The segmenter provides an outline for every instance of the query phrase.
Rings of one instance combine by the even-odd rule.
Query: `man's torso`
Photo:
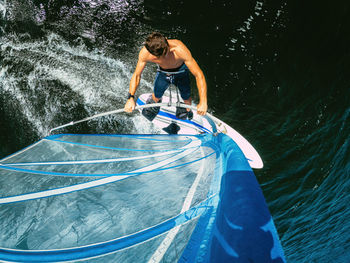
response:
[[[164,57],[159,58],[151,54],[149,54],[147,58],[146,57],[147,62],[152,62],[158,64],[161,68],[165,70],[174,69],[178,68],[182,66],[184,62],[184,60],[179,57],[179,44],[177,40],[168,40],[169,45],[169,49],[167,53]]]

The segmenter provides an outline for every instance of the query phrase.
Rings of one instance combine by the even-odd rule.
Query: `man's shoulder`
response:
[[[177,56],[185,61],[191,58],[191,53],[185,44],[180,40],[174,39],[170,44],[169,42],[170,48],[170,50],[176,54],[176,56]]]
[[[168,39],[168,41],[169,45],[175,47],[180,46],[184,46],[184,44],[181,40],[175,39]]]
[[[139,60],[147,62],[148,60],[149,62],[152,56],[149,52],[145,47],[142,47],[139,53]]]

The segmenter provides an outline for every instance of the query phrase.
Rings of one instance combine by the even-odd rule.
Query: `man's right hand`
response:
[[[135,109],[136,104],[133,98],[129,98],[131,99],[128,99],[124,107],[124,111],[130,113]]]
[[[204,115],[206,114],[207,110],[208,106],[207,108],[207,103],[202,103],[200,102],[197,106],[197,112],[198,114],[203,116]]]

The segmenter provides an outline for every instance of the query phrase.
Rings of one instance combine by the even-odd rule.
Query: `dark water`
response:
[[[170,38],[179,38],[188,46],[204,72],[208,83],[209,110],[231,125],[247,138],[259,152],[265,163],[264,169],[255,171],[263,190],[278,229],[288,262],[350,262],[350,138],[350,1],[329,2],[311,1],[233,1],[197,0],[192,1],[130,0],[18,0],[8,1],[0,0],[0,64],[0,157],[5,156],[30,144],[46,135],[50,128],[97,113],[123,107],[128,89],[128,83],[135,65],[139,49],[146,35],[153,30],[161,31]],[[130,118],[124,116],[104,118],[67,131],[72,132],[148,132],[151,128],[144,122],[140,128],[140,118],[134,115]],[[145,70],[139,92],[151,91],[155,67],[150,65]],[[197,98],[195,85],[192,94]]]

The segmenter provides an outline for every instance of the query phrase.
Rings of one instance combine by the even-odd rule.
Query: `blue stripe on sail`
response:
[[[131,177],[136,176],[147,173],[167,170],[180,167],[183,166],[194,163],[196,162],[207,158],[214,154],[216,152],[212,152],[212,153],[198,159],[194,160],[193,161],[174,166],[147,171],[144,172],[132,173],[116,174],[120,176],[124,176],[127,175],[129,176],[119,179],[113,180],[112,182],[108,182],[100,184],[93,185],[91,187],[91,183],[93,184],[93,182],[97,182],[102,179],[95,180],[81,184],[71,185],[64,187],[57,188],[39,192],[36,193],[43,193],[42,197],[29,198],[22,200],[23,196],[35,194],[35,193],[24,194],[15,196],[11,196],[0,198],[0,204],[20,202],[25,201],[37,199],[44,198],[52,196],[56,196],[64,194],[70,193],[104,185],[118,181],[124,180]],[[75,186],[79,186],[79,185],[83,186],[84,185],[88,185],[88,187],[83,187],[79,189],[65,192],[61,193],[59,192],[67,188]],[[2,202],[2,200],[10,198],[15,200],[17,196],[20,200],[16,200],[8,202]],[[8,168],[12,168],[8,170],[14,170],[19,168],[14,168],[10,167]],[[44,194],[48,192],[52,192],[52,194],[48,195]],[[1,164],[0,168],[4,168]],[[107,179],[108,176],[103,177]],[[164,165],[164,166],[169,164],[169,163]],[[112,175],[112,176],[116,176],[117,175]]]
[[[82,143],[65,141],[54,139],[47,138],[46,140],[69,144],[81,146],[88,147],[104,149],[113,150],[127,151],[146,152],[164,152],[172,150],[174,150],[175,149],[165,150],[153,150],[147,149],[149,150],[139,149],[120,148],[114,147],[105,146],[86,144]],[[174,148],[177,149],[179,148]],[[181,147],[183,147],[182,145]]]
[[[16,152],[4,158],[0,159],[0,165],[4,160],[8,160],[21,153],[24,152],[40,143],[44,140],[52,141],[56,141],[55,138],[59,138],[67,135],[72,136],[100,136],[113,137],[124,136],[124,135],[120,135],[108,134],[107,135],[103,134],[83,134],[85,135],[77,134],[60,134],[56,135],[51,135],[43,139]],[[125,135],[133,138],[136,137],[140,136],[146,137],[150,136],[151,138],[152,134],[141,134],[143,135]],[[197,137],[192,135],[176,135],[180,137],[192,137],[193,137],[197,139]],[[157,139],[146,138],[144,139],[152,140],[159,140]],[[187,145],[193,141],[193,139],[191,138],[190,139],[189,143],[185,144]],[[172,150],[176,150],[181,148],[182,147],[173,149]],[[172,140],[161,140],[164,141],[174,141]],[[144,138],[138,138],[138,139],[142,139]],[[162,136],[162,135],[158,135],[158,136]],[[164,135],[164,136],[168,136],[166,135]],[[170,151],[172,151],[171,150],[167,150]],[[186,146],[181,146],[184,147]]]
[[[67,161],[45,162],[39,163],[41,162],[29,162],[28,164],[24,163],[2,163],[2,165],[17,166],[32,166],[53,165],[68,165],[87,164],[91,164],[108,163],[109,161],[112,162],[129,161],[148,158],[158,157],[162,155],[162,156],[166,154],[170,154],[173,152],[182,152],[185,150],[198,147],[198,146],[191,147],[187,147],[195,140],[191,139],[190,139],[187,144],[184,145],[179,148],[165,151],[159,151],[159,154],[154,154],[154,156],[151,155],[147,156],[143,155],[145,156],[139,155],[141,156],[127,157],[123,157],[112,159],[105,159],[89,160]],[[58,137],[56,135],[52,137]]]
[[[44,175],[64,176],[85,177],[105,177],[116,176],[133,175],[143,173],[147,173],[160,171],[169,169],[176,168],[193,163],[208,157],[215,153],[213,152],[211,153],[198,159],[192,160],[194,161],[187,162],[177,165],[165,168],[154,169],[146,171],[140,172],[133,172],[133,171],[121,173],[105,174],[81,174],[77,173],[77,174],[70,173],[56,172],[52,172],[36,170],[27,169],[0,164],[0,169],[10,170],[20,172],[21,172]],[[173,161],[171,161],[161,166],[163,166],[168,165],[179,160],[183,159],[186,155],[182,157]],[[148,165],[141,168],[138,168],[138,170],[146,168],[150,165]],[[184,152],[184,151],[179,152],[181,153],[174,155],[174,156],[178,155]]]
[[[160,235],[168,231],[177,226],[181,225],[198,217],[207,211],[210,207],[213,196],[195,206],[173,218],[172,218],[152,227],[127,236],[122,237],[112,240],[80,247],[50,250],[18,250],[14,249],[0,248],[0,259],[5,261],[20,262],[53,262],[79,260],[87,259],[112,253],[138,244]]]
[[[148,158],[152,158],[168,156],[168,158],[169,158],[184,151],[185,150],[172,150],[174,151],[169,151],[169,153],[148,155],[144,155],[128,157],[123,157],[112,159],[103,159],[79,160],[71,161],[73,160],[63,161],[57,161],[33,162],[11,163],[0,163],[0,165],[11,166],[50,166],[55,165],[59,166],[64,165],[85,165],[113,163],[129,161],[135,161],[144,160]]]

